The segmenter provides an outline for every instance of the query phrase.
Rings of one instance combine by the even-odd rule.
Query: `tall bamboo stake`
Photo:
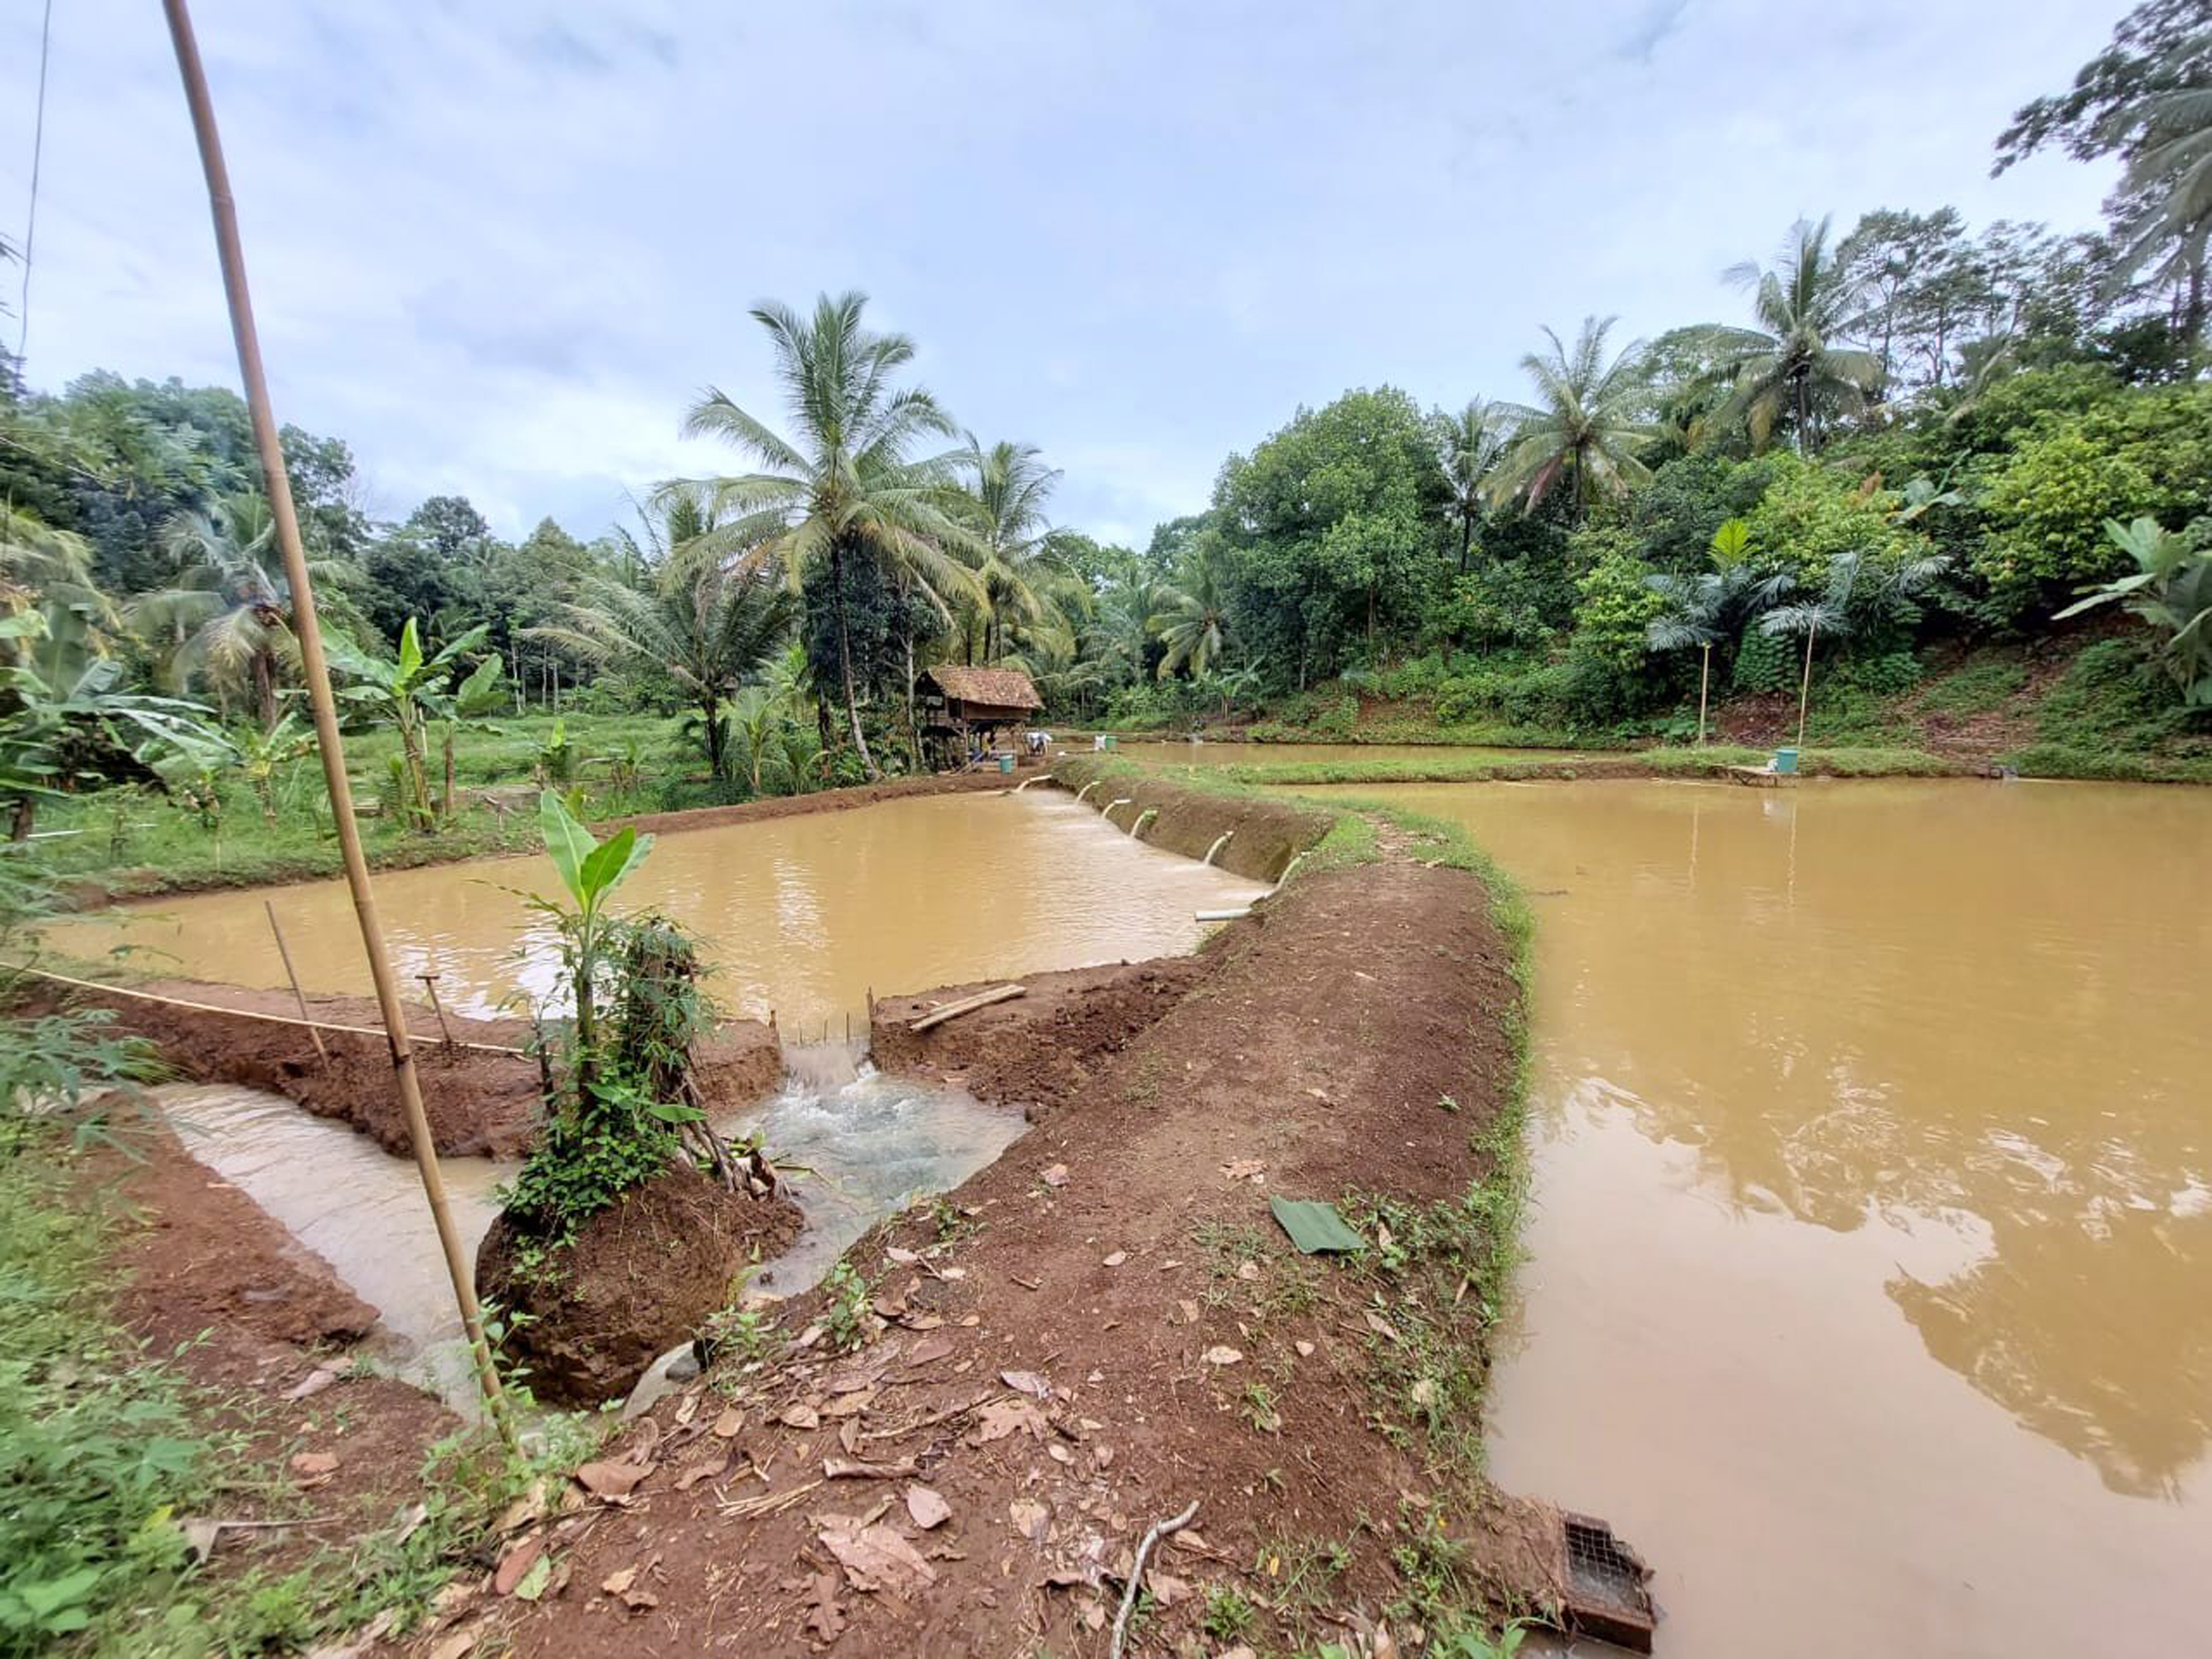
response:
[[[276,536],[291,591],[293,618],[335,825],[417,1166],[488,1407],[503,1436],[513,1440],[501,1385],[485,1336],[467,1255],[450,1215],[395,977],[385,948],[379,915],[359,837],[314,599],[258,340],[235,208],[210,96],[185,0],[164,0],[165,11],[205,174],[233,333]]]

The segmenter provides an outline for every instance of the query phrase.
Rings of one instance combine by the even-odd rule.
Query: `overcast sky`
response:
[[[1588,312],[1620,313],[1621,337],[1741,313],[1717,271],[1775,247],[1793,217],[1888,206],[2091,225],[2107,173],[2053,157],[1988,178],[1992,137],[2023,99],[2062,86],[2106,36],[2122,0],[1639,0],[1041,5],[1033,0],[784,5],[200,0],[196,10],[240,205],[280,417],[350,441],[377,512],[398,517],[428,493],[464,492],[509,536],[549,513],[587,538],[622,514],[624,490],[716,465],[716,452],[677,437],[684,407],[710,383],[781,424],[752,302],[859,287],[876,323],[917,339],[919,377],[983,440],[1027,438],[1066,471],[1055,517],[1109,538],[1141,540],[1156,520],[1202,507],[1222,458],[1351,386],[1394,382],[1427,404],[1520,392],[1519,356]],[[155,0],[56,0],[27,375],[49,389],[88,369],[236,384],[204,198],[166,33]],[[28,190],[40,3],[0,5],[0,224],[20,242]]]

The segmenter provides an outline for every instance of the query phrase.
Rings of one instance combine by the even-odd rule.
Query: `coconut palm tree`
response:
[[[1802,748],[1806,728],[1811,668],[1815,641],[1820,634],[1848,635],[1864,615],[1887,611],[1924,591],[1948,566],[1948,558],[1935,554],[1870,569],[1862,551],[1853,549],[1831,559],[1822,594],[1771,610],[1759,620],[1762,631],[1778,637],[1802,634],[1805,641],[1796,743]],[[1778,595],[1788,586],[1787,576],[1777,580],[1773,590]]]
[[[710,771],[718,781],[729,775],[724,707],[748,679],[781,652],[796,619],[798,601],[783,582],[781,570],[756,563],[726,563],[713,541],[710,522],[690,535],[670,541],[666,553],[637,587],[604,573],[584,576],[553,623],[526,630],[531,635],[556,642],[595,665],[618,666],[641,678],[672,681],[699,717]],[[665,515],[672,528],[681,528],[695,504],[678,497]]]
[[[1219,557],[1202,544],[1187,560],[1165,588],[1160,608],[1153,616],[1150,625],[1166,649],[1158,668],[1158,678],[1164,679],[1187,666],[1194,678],[1202,678],[1224,649],[1228,629],[1228,589]]]
[[[1856,412],[1881,388],[1881,367],[1876,354],[1844,344],[1863,325],[1864,282],[1829,247],[1830,220],[1825,216],[1817,224],[1802,219],[1792,225],[1771,270],[1746,260],[1723,272],[1724,280],[1752,292],[1759,328],[1715,328],[1709,334],[1714,345],[1731,357],[1735,389],[1728,411],[1747,422],[1754,447],[1765,448],[1778,424],[1787,421],[1801,453],[1818,449],[1826,421],[1835,414]]]
[[[2207,313],[2206,272],[2209,240],[2212,240],[2212,88],[2200,86],[2159,94],[2112,118],[2116,131],[2138,125],[2144,135],[2143,145],[2124,174],[2119,198],[2132,206],[2122,219],[2114,278],[2121,283],[2132,277],[2162,252],[2153,273],[2155,280],[2177,283],[2183,296],[2179,320],[2192,353],[2200,344]],[[2176,46],[2172,58],[2204,50],[2205,37],[2199,35]]]
[[[956,427],[926,390],[894,384],[915,352],[908,336],[871,331],[862,325],[863,294],[820,297],[811,318],[775,302],[761,303],[751,313],[769,336],[794,435],[787,439],[714,389],[688,413],[685,435],[721,437],[758,465],[757,471],[664,485],[664,494],[689,495],[706,509],[714,526],[701,539],[717,557],[782,568],[795,592],[809,563],[820,560],[830,568],[842,693],[853,741],[868,777],[879,775],[860,725],[845,606],[846,573],[856,559],[876,562],[892,584],[921,592],[950,620],[953,601],[975,591],[973,578],[956,556],[973,538],[945,509],[945,492],[956,479],[960,452],[916,453],[929,439],[951,436]]]
[[[242,492],[218,498],[206,508],[177,514],[162,527],[161,542],[179,564],[172,586],[133,599],[125,609],[125,622],[163,652],[165,681],[173,691],[184,692],[205,676],[220,688],[242,683],[249,686],[257,714],[264,730],[276,724],[278,676],[298,655],[289,623],[291,595],[267,501],[258,493]],[[319,593],[345,574],[335,561],[313,561],[308,568]]]
[[[1044,505],[1061,473],[1043,465],[1039,449],[1030,444],[1001,441],[986,449],[972,432],[959,458],[964,485],[949,507],[969,531],[971,541],[965,556],[973,576],[972,611],[982,627],[983,662],[996,662],[1007,650],[1010,635],[1017,629],[1048,636],[1057,644],[1072,638],[1065,603],[1072,577],[1048,557]]]
[[[1637,342],[1607,361],[1606,342],[1615,319],[1585,318],[1571,352],[1552,329],[1544,329],[1551,352],[1524,356],[1521,365],[1534,382],[1541,400],[1536,404],[1499,404],[1500,417],[1511,422],[1506,452],[1490,477],[1490,497],[1500,502],[1519,496],[1531,511],[1563,477],[1571,479],[1578,522],[1598,490],[1618,495],[1649,476],[1635,452],[1658,432],[1641,413],[1645,397],[1638,370],[1643,348]]]
[[[1482,516],[1492,477],[1506,453],[1505,422],[1496,408],[1479,398],[1471,400],[1457,415],[1446,417],[1442,458],[1452,511],[1459,529],[1458,572],[1463,575],[1468,570],[1475,526]]]

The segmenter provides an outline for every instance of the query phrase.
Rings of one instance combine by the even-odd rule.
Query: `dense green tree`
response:
[[[1430,428],[1411,398],[1388,387],[1349,392],[1319,410],[1304,410],[1249,456],[1231,456],[1216,484],[1211,521],[1196,537],[1218,550],[1234,630],[1248,652],[1277,678],[1303,684],[1340,671],[1357,641],[1371,659],[1416,629],[1425,599],[1437,590],[1447,569],[1443,550],[1446,495]]]
[[[1471,400],[1456,414],[1440,418],[1440,452],[1452,519],[1457,538],[1457,573],[1466,574],[1478,527],[1485,520],[1492,477],[1506,454],[1506,421],[1495,408],[1479,398]]]
[[[2212,137],[2206,137],[2212,113],[2212,0],[2143,0],[2118,21],[2106,48],[2081,66],[2068,90],[2035,99],[2019,109],[1996,142],[1996,173],[2044,149],[2057,147],[2083,161],[2117,156],[2125,170],[2105,205],[2117,247],[2112,286],[2144,271],[2173,295],[2172,324],[2193,348],[2202,338],[2212,299],[2206,288],[2207,242],[2212,223]]]

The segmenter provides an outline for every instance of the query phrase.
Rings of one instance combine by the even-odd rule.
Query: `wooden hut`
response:
[[[964,764],[975,744],[988,750],[999,746],[1002,732],[1009,747],[1030,715],[1043,706],[1028,675],[1017,670],[940,665],[925,671],[916,688],[916,708],[926,742],[938,752],[940,763]]]

